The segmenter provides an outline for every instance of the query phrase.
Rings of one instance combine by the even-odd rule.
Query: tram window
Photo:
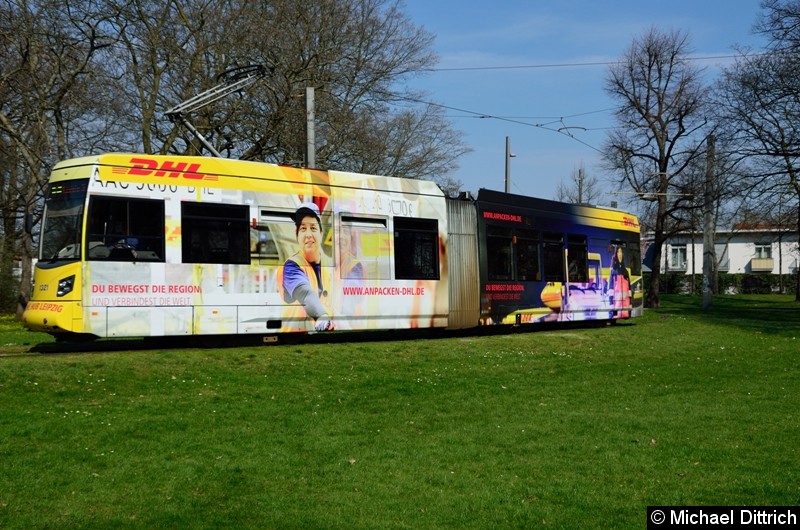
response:
[[[642,269],[641,254],[638,241],[612,240],[610,247],[612,251],[611,266],[613,269],[616,265],[618,255],[621,254],[622,264],[630,274],[637,276],[642,274]]]
[[[586,236],[580,235],[568,235],[568,252],[569,268],[568,266],[569,281],[577,283],[588,283],[588,249]]]
[[[616,248],[621,248],[623,254],[622,261],[629,273],[637,276],[641,275],[641,254],[638,242],[631,241],[613,240],[612,245]],[[684,247],[684,265],[685,263],[685,245]]]
[[[488,280],[495,280],[505,281],[513,279],[512,263],[513,241],[513,236],[510,228],[495,226],[487,226],[486,246],[487,252],[487,262]]]
[[[249,211],[248,206],[182,202],[181,206],[182,212],[181,226],[183,263],[190,263],[250,264],[249,244],[250,240],[248,219]]]
[[[342,215],[337,243],[337,262],[339,266],[339,276],[343,279],[372,279],[377,280],[390,279],[390,257],[388,253],[389,241],[386,218],[376,218],[347,215]]]
[[[294,233],[295,226],[293,214],[288,212],[272,210],[260,209],[258,222],[253,221],[249,231],[251,261],[266,264],[278,264],[279,260],[278,244],[281,239],[281,234]]]
[[[86,234],[87,259],[92,260],[121,261],[164,261],[164,243],[165,225],[164,202],[159,200],[118,198],[114,197],[94,197],[90,200]]]
[[[564,247],[563,236],[557,233],[545,232],[543,235],[543,257],[544,279],[548,282],[564,282]]]
[[[637,276],[641,276],[642,272],[642,267],[641,252],[639,247],[638,242],[633,242],[627,247],[628,257],[628,269],[630,274]]]
[[[251,259],[258,260],[278,260],[278,251],[274,236],[269,227],[260,225],[256,228],[250,228],[250,237]]]
[[[517,280],[522,281],[537,281],[541,280],[541,276],[539,260],[539,238],[537,232],[525,230],[518,230],[516,234],[516,260]]]
[[[641,276],[642,272],[642,255],[638,241],[628,241],[621,239],[612,239],[609,248],[612,252],[611,257],[611,269],[617,267],[617,261],[620,254],[622,259],[622,265],[628,273],[637,276]],[[678,246],[673,244],[672,251],[672,266],[679,261],[675,256],[682,257],[684,268],[686,264],[686,245]],[[682,255],[680,252],[675,252],[676,248],[684,251]]]
[[[434,219],[420,219],[401,217],[394,217],[394,251],[395,279],[439,279],[438,221]]]

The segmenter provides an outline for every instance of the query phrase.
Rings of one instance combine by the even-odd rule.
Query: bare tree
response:
[[[575,170],[567,183],[562,179],[556,189],[554,198],[559,201],[577,204],[597,204],[602,197],[603,193],[600,187],[600,183],[596,176],[587,175],[585,168],[582,164],[581,167]]]
[[[421,94],[406,89],[406,80],[435,64],[431,34],[409,22],[397,0],[273,0],[257,3],[228,0],[193,0],[163,3],[152,0],[118,1],[115,25],[124,45],[117,57],[125,82],[119,85],[134,122],[140,122],[142,150],[191,154],[201,153],[203,148],[189,132],[164,120],[164,110],[218,84],[221,72],[254,63],[268,67],[272,74],[249,90],[195,112],[190,121],[217,150],[226,156],[293,165],[304,165],[306,146],[306,87],[315,88],[316,167],[437,180],[444,186],[458,184],[449,178],[458,157],[467,151],[459,133],[453,130],[440,107],[420,105]]]
[[[690,61],[688,36],[680,31],[664,33],[653,28],[635,40],[621,60],[610,67],[605,89],[619,104],[616,111],[618,128],[609,135],[604,151],[609,168],[619,174],[621,183],[631,188],[639,199],[652,203],[654,249],[651,282],[645,303],[647,307],[659,307],[660,263],[663,244],[682,216],[681,212],[691,208],[696,191],[695,183],[701,182],[691,170],[695,161],[703,155],[702,131],[706,123],[703,113],[703,104],[707,90],[702,83],[701,70]]]
[[[408,80],[433,66],[437,59],[431,50],[433,36],[407,19],[399,0],[267,0],[259,3],[234,0],[6,0],[0,4],[0,203],[2,210],[0,273],[4,278],[12,259],[23,258],[23,285],[30,285],[33,234],[22,229],[28,213],[36,223],[41,212],[42,194],[50,168],[60,159],[107,150],[197,154],[204,148],[186,130],[170,122],[163,113],[170,107],[218,84],[220,73],[255,62],[273,68],[273,75],[244,92],[215,103],[191,116],[191,121],[224,156],[297,165],[303,164],[305,149],[305,88],[316,89],[317,167],[436,180],[450,194],[461,186],[450,175],[459,156],[468,150],[440,107],[420,103],[424,95],[409,89]]]
[[[770,37],[772,49],[777,50],[795,51],[800,50],[800,0],[763,0],[760,5],[764,12],[754,27],[755,31]]]
[[[96,132],[103,120],[97,120],[97,104],[102,98],[103,90],[93,90],[101,85],[102,69],[93,69],[92,58],[112,43],[102,28],[104,22],[92,1],[69,3],[52,0],[25,1],[13,0],[0,5],[0,95],[0,160],[0,198],[3,214],[2,225],[3,249],[0,253],[0,261],[5,264],[18,257],[22,266],[21,285],[16,311],[20,315],[29,297],[33,235],[24,219],[40,216],[42,192],[52,164],[59,159],[71,156],[76,143],[93,137],[80,131],[80,124],[92,123],[91,128]]]
[[[725,132],[736,146],[739,155],[748,160],[751,170],[741,182],[746,182],[747,196],[751,201],[755,200],[768,207],[758,215],[763,219],[775,217],[779,208],[781,217],[789,206],[793,208],[796,230],[800,234],[800,82],[796,75],[800,61],[800,2],[770,0],[763,3],[766,12],[758,28],[772,37],[772,46],[766,54],[743,54],[734,65],[725,70],[717,85],[715,101],[721,131]],[[794,297],[800,302],[800,283]]]
[[[251,18],[256,27],[249,27],[247,18],[242,21],[252,55],[275,67],[274,75],[268,82],[267,102],[262,112],[253,114],[245,125],[253,135],[252,146],[241,155],[245,158],[290,163],[302,160],[305,148],[303,95],[306,87],[314,87],[316,96],[317,140],[317,167],[415,178],[430,178],[446,184],[457,158],[468,150],[446,119],[441,107],[418,105],[423,95],[407,88],[406,80],[433,66],[437,60],[431,51],[433,35],[413,25],[403,13],[398,0],[274,0],[270,13],[281,30],[267,35],[257,29],[264,17]]]

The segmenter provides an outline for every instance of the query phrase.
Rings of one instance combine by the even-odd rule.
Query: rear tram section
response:
[[[435,184],[424,181],[340,172],[311,170],[215,158],[109,154],[61,162],[53,170],[48,191],[32,298],[22,319],[28,328],[62,337],[148,337],[257,334],[267,338],[289,332],[440,328],[459,329],[487,325],[524,325],[550,321],[609,320],[639,316],[643,310],[637,217],[615,210],[578,206],[480,189],[477,198],[448,199]]]
[[[643,304],[638,220],[635,216],[615,210],[569,204],[484,190],[480,191],[476,202],[481,324],[526,324],[555,321],[611,320],[641,315]]]

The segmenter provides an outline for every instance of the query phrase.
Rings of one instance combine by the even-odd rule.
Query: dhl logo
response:
[[[622,221],[623,226],[633,227],[634,228],[638,228],[638,223],[636,219],[625,216],[623,216]]]
[[[129,168],[119,167],[112,168],[112,172],[116,174],[124,174],[140,176],[150,176],[171,178],[176,179],[180,178],[194,180],[218,181],[219,177],[216,175],[204,174],[199,171],[201,164],[197,163],[178,162],[171,160],[166,160],[160,163],[156,160],[144,158],[131,158],[130,162],[133,166]]]

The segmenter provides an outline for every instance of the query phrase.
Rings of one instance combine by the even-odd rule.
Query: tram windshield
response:
[[[51,184],[48,191],[45,214],[41,236],[41,242],[39,259],[45,261],[72,260],[80,259],[81,251],[81,232],[84,209],[89,180],[85,178],[73,181],[59,182]]]

